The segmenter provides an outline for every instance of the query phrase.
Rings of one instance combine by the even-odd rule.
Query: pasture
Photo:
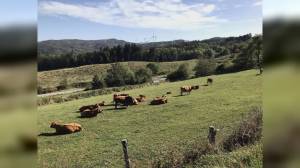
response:
[[[252,107],[261,106],[262,95],[261,76],[256,76],[257,71],[252,70],[236,73],[213,76],[214,82],[211,86],[201,86],[206,83],[206,77],[171,83],[165,83],[155,86],[151,86],[127,91],[125,92],[135,97],[141,94],[147,95],[147,102],[135,106],[131,106],[127,109],[123,110],[115,110],[113,106],[105,106],[103,114],[99,114],[96,118],[79,118],[78,108],[84,105],[102,102],[112,102],[112,94],[93,97],[57,104],[38,107],[38,129],[39,133],[44,133],[55,132],[49,126],[51,121],[72,122],[76,122],[82,125],[83,131],[74,134],[54,136],[39,136],[38,143],[39,157],[38,159],[39,167],[109,167],[117,168],[124,167],[122,148],[120,141],[125,138],[128,138],[129,148],[129,156],[133,164],[137,167],[150,167],[153,160],[162,156],[169,151],[175,149],[179,152],[183,152],[196,142],[206,142],[207,130],[210,125],[213,125],[221,130],[216,139],[222,139],[229,135],[240,122],[243,117],[250,111]],[[168,103],[163,105],[153,106],[148,104],[154,97],[163,95],[171,90],[172,95],[167,95],[168,99]],[[200,85],[200,90],[192,91],[190,95],[184,96],[179,96],[180,92],[179,88],[184,85]]]

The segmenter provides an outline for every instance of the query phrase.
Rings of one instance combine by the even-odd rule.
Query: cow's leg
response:
[[[117,109],[117,101],[115,101],[115,109]]]

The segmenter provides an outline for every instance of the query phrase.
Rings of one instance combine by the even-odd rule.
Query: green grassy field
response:
[[[72,101],[61,104],[55,104],[38,107],[38,128],[40,133],[55,131],[48,126],[51,121],[72,122],[79,122],[83,127],[83,131],[76,134],[55,136],[39,136],[39,167],[123,167],[123,155],[120,141],[124,138],[127,138],[129,143],[129,156],[133,163],[138,167],[149,167],[152,161],[159,157],[168,151],[175,148],[180,152],[184,150],[196,142],[202,142],[206,140],[208,126],[213,125],[221,130],[217,138],[220,139],[224,138],[230,134],[240,122],[243,117],[255,106],[261,106],[262,93],[261,80],[261,76],[256,76],[257,71],[251,70],[242,72],[230,74],[214,76],[214,84],[211,86],[204,86],[187,96],[179,96],[179,87],[185,85],[201,85],[206,83],[206,78],[197,78],[180,82],[168,83],[131,90],[126,92],[133,96],[144,94],[149,98],[147,102],[141,104],[136,106],[131,106],[125,110],[114,110],[112,106],[106,106],[103,114],[95,118],[87,119],[78,118],[79,114],[75,111],[82,105],[92,104],[101,101],[112,102],[112,95],[105,95]],[[157,106],[149,106],[149,100],[156,96],[160,96],[170,90],[173,94],[168,96],[169,102],[168,104]]]

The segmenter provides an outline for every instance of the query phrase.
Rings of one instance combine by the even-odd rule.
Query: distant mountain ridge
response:
[[[112,38],[112,39],[89,40],[72,39],[54,40],[50,40],[42,41],[38,43],[38,51],[39,57],[50,56],[57,55],[55,56],[64,55],[70,53],[74,54],[74,55],[98,51],[102,48],[106,47],[111,48],[117,46],[123,46],[126,44],[132,43],[134,42],[129,42],[124,40],[120,40]],[[182,45],[188,42],[193,42],[211,44],[216,44],[225,43],[231,41],[243,41],[251,37],[251,34],[241,36],[237,37],[216,37],[208,39],[202,40],[196,40],[190,41],[181,39],[170,41],[147,42],[145,43],[134,43],[135,44],[140,46],[144,48],[159,47],[167,47],[177,45]]]
[[[89,40],[69,39],[65,39],[63,40],[50,40],[42,41],[38,43],[38,51],[39,55],[46,55],[44,54],[51,55],[60,55],[72,52],[76,54],[82,53],[91,52],[95,51],[102,47],[109,47],[109,48],[120,45],[122,46],[130,42],[127,42],[123,40],[112,39],[94,40]]]
[[[190,41],[182,40],[166,41],[142,43],[137,43],[127,42],[123,40],[110,39],[104,40],[62,40],[39,42],[39,49],[38,70],[41,71],[80,66],[94,64],[102,64],[118,62],[135,61],[162,62],[180,61],[203,58],[204,59],[213,59],[230,55],[231,61],[243,52],[253,40],[259,38],[254,42],[258,44],[262,35],[254,37],[250,34],[246,34],[238,37],[221,37],[204,40],[198,40]]]

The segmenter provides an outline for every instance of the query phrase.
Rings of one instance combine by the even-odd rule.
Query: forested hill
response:
[[[40,56],[49,55],[61,55],[66,54],[72,52],[75,54],[77,54],[91,52],[98,50],[100,48],[105,47],[109,47],[109,48],[120,45],[122,46],[129,42],[127,42],[122,40],[113,39],[95,40],[85,40],[71,39],[67,39],[65,40],[50,40],[39,42],[38,47],[38,51]]]
[[[131,43],[119,40],[112,39],[110,40],[86,41],[80,40],[67,40],[49,41],[39,42],[39,50],[38,69],[39,71],[81,66],[82,65],[109,63],[124,61],[151,61],[158,62],[187,60],[201,58],[211,59],[224,56],[232,55],[233,58],[241,53],[251,42],[253,38],[251,34],[247,34],[239,37],[215,38],[199,41],[187,41],[181,40],[161,42],[143,43]]]

